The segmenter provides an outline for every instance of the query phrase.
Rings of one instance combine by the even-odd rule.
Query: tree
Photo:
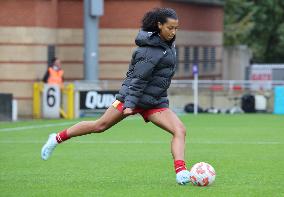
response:
[[[253,61],[265,63],[284,63],[284,1],[282,0],[227,0],[225,4],[225,22],[224,35],[225,45],[235,45],[246,44],[252,49],[253,55]]]

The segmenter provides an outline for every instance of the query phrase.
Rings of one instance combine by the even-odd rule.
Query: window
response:
[[[177,68],[182,76],[187,77],[191,76],[191,70],[193,65],[197,65],[200,69],[200,74],[213,74],[215,73],[211,73],[216,70],[217,63],[216,60],[216,47],[214,46],[192,46],[189,45],[185,46],[181,46],[176,48]]]
[[[193,49],[193,56],[194,60],[193,58],[193,64],[198,65],[199,63],[199,53],[198,48],[196,45]]]
[[[55,56],[55,45],[48,45],[47,55],[48,59],[47,57],[48,60],[47,65],[48,63],[47,67],[48,66],[52,64],[52,60]]]
[[[210,66],[211,70],[214,70],[216,66],[216,48],[215,47],[211,47],[210,50]]]
[[[187,45],[184,50],[184,72],[190,72],[190,49]]]
[[[203,69],[204,71],[208,71],[209,67],[209,63],[208,52],[208,50],[209,52],[208,47],[203,47]]]
[[[179,69],[179,47],[176,47],[176,71],[180,70]]]

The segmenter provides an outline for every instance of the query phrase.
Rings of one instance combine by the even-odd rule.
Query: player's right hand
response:
[[[127,108],[123,110],[123,114],[126,116],[134,114],[134,110],[130,108]]]

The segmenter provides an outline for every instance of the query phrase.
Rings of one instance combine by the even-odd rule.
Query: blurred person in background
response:
[[[63,85],[64,80],[63,78],[64,72],[61,65],[61,61],[56,57],[55,56],[52,60],[52,63],[48,68],[43,78],[43,82],[45,83],[52,84],[56,84],[60,86],[60,88],[63,88],[64,84]]]
[[[132,55],[132,59],[129,68],[118,95],[113,103],[99,119],[94,121],[83,121],[76,124],[69,128],[59,132],[51,134],[41,151],[41,156],[43,160],[47,160],[51,155],[57,145],[73,137],[94,133],[101,133],[107,130],[128,116],[138,113],[144,118],[145,122],[151,122],[166,131],[172,134],[171,152],[173,157],[177,183],[182,185],[188,183],[190,179],[190,174],[186,167],[184,159],[185,155],[185,144],[186,128],[179,118],[169,107],[169,101],[167,95],[167,90],[169,87],[176,68],[176,52],[174,43],[178,26],[178,18],[176,13],[173,9],[167,8],[156,8],[146,13],[142,20],[141,30],[138,34],[135,40],[136,45],[138,46]]]

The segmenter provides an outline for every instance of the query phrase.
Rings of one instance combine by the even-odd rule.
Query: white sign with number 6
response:
[[[42,97],[42,106],[43,106],[42,110],[43,118],[59,118],[60,116],[60,100],[61,96],[60,91],[60,87],[57,85],[53,85],[45,84],[44,87]]]

